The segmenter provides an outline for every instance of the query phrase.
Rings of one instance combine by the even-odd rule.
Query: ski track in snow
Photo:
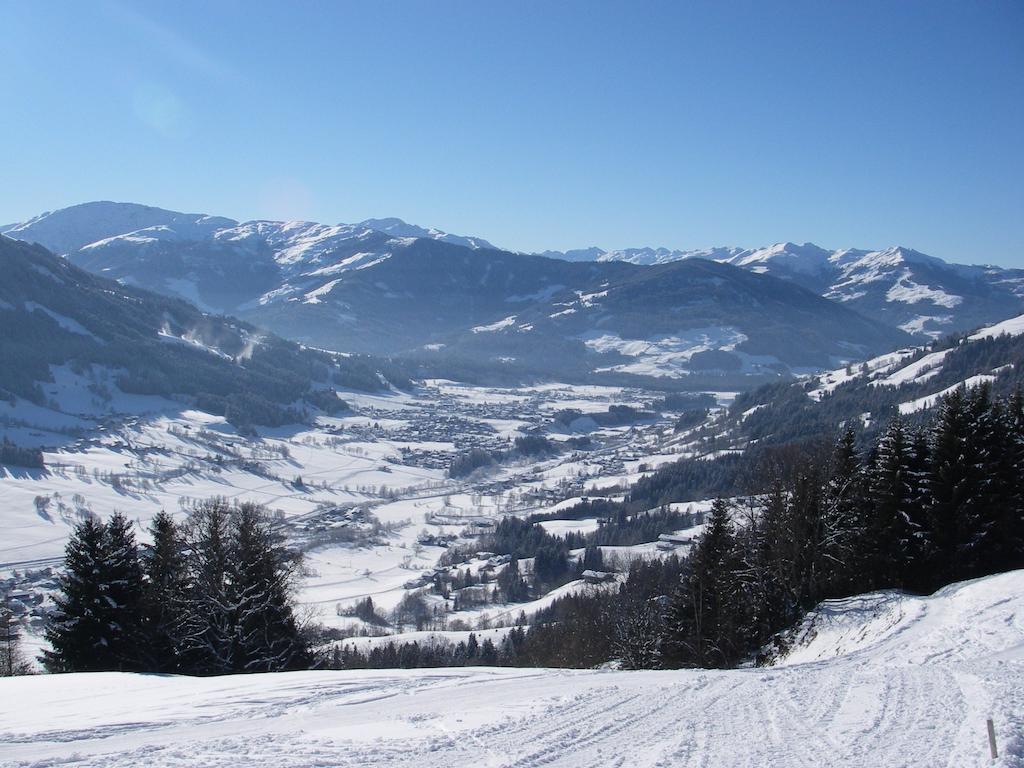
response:
[[[697,670],[634,672],[479,668],[295,673],[208,678],[101,673],[0,680],[0,766],[256,766],[392,766],[396,768],[469,765],[494,767],[595,766],[650,768],[731,768],[852,766],[1024,766],[1024,570],[949,587],[929,599],[882,593],[832,608],[792,656],[774,667],[721,671]],[[985,718],[994,718],[1002,753],[998,762],[989,760]]]

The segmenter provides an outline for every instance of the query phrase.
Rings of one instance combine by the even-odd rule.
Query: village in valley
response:
[[[255,501],[268,508],[289,545],[302,553],[298,599],[306,621],[322,627],[324,640],[366,643],[404,631],[454,632],[454,637],[520,623],[558,597],[579,590],[612,588],[634,558],[657,558],[687,547],[693,532],[683,531],[638,545],[606,548],[602,571],[578,567],[575,577],[550,594],[513,604],[502,603],[495,585],[510,556],[492,554],[479,544],[504,516],[544,515],[543,528],[554,535],[590,532],[602,524],[597,518],[557,519],[583,499],[622,499],[633,481],[660,465],[707,449],[716,442],[704,431],[680,432],[674,427],[678,412],[664,408],[664,393],[615,387],[548,384],[514,389],[480,387],[430,379],[412,392],[340,393],[349,409],[333,416],[320,415],[312,425],[261,429],[258,435],[241,435],[221,418],[152,397],[145,404],[128,397],[126,412],[118,412],[119,398],[82,398],[71,379],[59,377],[49,394],[57,409],[7,423],[21,438],[61,447],[44,451],[45,469],[22,471],[4,483],[5,502],[21,516],[0,545],[0,590],[32,650],[39,649],[68,534],[84,516],[122,511],[136,522],[141,540],[154,514],[167,509],[184,519],[193,504],[213,496]],[[486,461],[452,477],[457,457],[484,456]],[[697,527],[707,503],[672,505],[693,510]],[[732,393],[705,398],[714,408],[728,403]],[[530,580],[530,561],[516,564],[524,579]],[[45,474],[48,493],[40,494],[38,479]],[[582,562],[582,549],[571,553]]]

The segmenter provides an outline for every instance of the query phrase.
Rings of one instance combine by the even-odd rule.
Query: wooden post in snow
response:
[[[987,721],[987,728],[991,757],[994,761],[998,756],[994,725],[993,721],[990,717]]]

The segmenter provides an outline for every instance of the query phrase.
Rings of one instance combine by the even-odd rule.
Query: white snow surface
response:
[[[918,360],[899,369],[884,378],[876,380],[873,384],[881,386],[901,386],[905,384],[922,382],[938,373],[941,368],[941,363],[950,350],[942,350],[925,355]]]
[[[476,326],[471,329],[474,334],[492,332],[498,331],[508,327],[514,324],[517,316],[513,315],[487,325]]]
[[[588,518],[579,520],[565,519],[546,520],[539,523],[542,528],[550,535],[563,537],[571,533],[579,533],[584,534],[591,533],[598,530],[599,526],[599,521],[595,518]]]
[[[948,308],[954,308],[962,302],[962,297],[946,293],[940,290],[915,283],[911,278],[909,271],[904,271],[901,277],[889,289],[886,294],[886,298],[890,301],[896,301],[909,304],[914,304],[924,301],[929,301],[936,305]]]
[[[982,329],[969,336],[969,340],[976,340],[984,338],[993,338],[1004,334],[1012,336],[1024,334],[1024,315],[1020,315]]]
[[[622,338],[615,333],[602,330],[587,331],[579,336],[587,347],[601,353],[615,352],[633,359],[629,362],[599,369],[597,371],[613,371],[658,377],[678,378],[690,374],[689,361],[696,353],[714,350],[730,352],[741,360],[743,372],[761,372],[765,366],[778,364],[778,359],[773,356],[754,355],[736,350],[748,337],[735,327],[723,326],[682,330],[676,334],[638,339]]]
[[[988,374],[979,374],[970,377],[958,383],[933,394],[921,397],[899,405],[899,412],[904,415],[933,407],[938,404],[941,399],[962,387],[967,389],[995,380],[996,376]]]
[[[205,678],[103,673],[0,679],[0,764],[7,766],[275,766],[522,766],[738,767],[867,766],[927,767],[1024,766],[1024,572],[1018,571],[951,586],[926,599],[889,592],[824,603],[803,628],[797,648],[778,666],[724,671],[685,670],[640,672],[481,668],[332,672],[322,671]],[[993,718],[1001,757],[989,759],[985,720]]]

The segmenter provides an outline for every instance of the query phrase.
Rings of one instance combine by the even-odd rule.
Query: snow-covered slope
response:
[[[427,238],[473,248],[491,248],[495,247],[485,239],[478,237],[454,235],[432,228],[427,229],[416,225],[411,225],[398,218],[391,217],[380,219],[366,219],[358,225],[396,237]]]
[[[950,354],[965,353],[977,342],[1005,337],[1013,338],[1024,335],[1024,314],[998,323],[981,328],[959,340],[955,345],[930,350],[926,346],[900,350],[871,359],[857,365],[841,368],[815,376],[817,384],[806,393],[813,399],[820,400],[840,386],[855,383],[871,387],[894,387],[906,398],[897,404],[899,412],[905,415],[936,406],[942,397],[961,387],[972,387],[984,382],[994,382],[1000,374],[1007,375],[1014,372],[1013,354],[1011,349],[1002,356],[978,356],[977,364],[970,368],[949,370],[948,359]]]
[[[671,250],[663,248],[638,248],[608,251],[597,248],[563,252],[548,251],[544,255],[576,261],[622,261],[637,264],[659,264],[691,258],[710,259],[790,280],[915,335],[936,337],[1019,313],[1024,306],[1024,270],[951,264],[911,249],[899,246],[878,250],[849,249],[829,250],[810,243],[784,242],[756,249],[720,248],[697,250]]]
[[[885,591],[824,602],[807,615],[799,627],[789,635],[790,650],[775,662],[775,666],[789,666],[840,658],[866,665],[901,665],[926,664],[938,661],[974,661],[979,659],[1024,660],[1024,571],[1015,571],[951,585],[930,596],[921,597],[896,591]]]
[[[398,218],[372,219],[353,225],[343,224],[331,225],[302,221],[252,221],[241,223],[228,218],[176,212],[138,204],[103,201],[82,204],[43,214],[28,221],[5,227],[0,233],[16,239],[38,243],[91,271],[186,299],[206,308],[234,312],[245,299],[263,302],[301,298],[322,285],[324,278],[367,266],[389,257],[395,247],[417,237],[474,248],[494,247],[481,238],[464,237],[408,224]]]
[[[487,241],[414,226],[396,218],[368,220],[357,224],[323,224],[314,222],[257,220],[241,223],[227,218],[177,212],[129,203],[92,202],[43,214],[23,223],[5,227],[3,232],[11,238],[38,243],[86,269],[123,282],[184,299],[207,311],[233,314],[273,325],[275,318],[284,313],[276,305],[292,303],[323,304],[343,274],[377,265],[419,238],[471,249],[492,247]],[[342,309],[322,312],[315,324],[337,324],[353,317]]]
[[[914,335],[935,338],[1019,313],[1024,306],[1024,273],[1020,270],[951,264],[911,249],[898,246],[876,251],[849,249],[830,251],[808,243],[801,245],[783,243],[737,255],[728,261],[733,264],[794,281],[870,316],[875,317]]]
[[[677,250],[660,247],[645,247],[606,251],[597,247],[564,251],[546,251],[539,254],[551,258],[557,258],[572,261],[591,261],[606,262],[617,261],[646,266],[669,263],[690,258],[700,258],[719,261],[727,261],[746,251],[740,248],[723,247],[706,249]]]
[[[264,235],[272,246],[286,250],[297,241],[319,241],[357,236],[367,230],[380,232],[392,237],[433,239],[469,247],[494,248],[483,238],[455,235],[433,228],[428,229],[407,223],[398,218],[369,219],[354,225],[327,225],[301,221],[254,221],[243,224],[229,218],[177,212],[140,204],[105,201],[95,201],[41,214],[27,221],[0,227],[0,233],[16,239],[37,242],[64,256],[111,238],[136,235],[142,240],[149,238],[175,238],[181,240],[193,240],[211,237],[228,240]]]
[[[780,667],[729,671],[624,672],[486,668],[292,673],[203,679],[106,673],[0,679],[0,761],[5,765],[160,766],[453,766],[721,766],[959,767],[1024,765],[1024,573],[1015,572],[954,586],[922,601],[890,593],[825,606],[835,617]],[[985,719],[993,718],[1001,758],[989,759]]]
[[[187,214],[139,204],[95,201],[41,214],[27,221],[0,229],[1,233],[13,238],[38,243],[59,254],[68,254],[94,243],[113,237],[145,230],[180,233],[183,238],[187,234],[210,234],[218,229],[236,226],[238,222],[222,217],[213,217],[202,214]]]

